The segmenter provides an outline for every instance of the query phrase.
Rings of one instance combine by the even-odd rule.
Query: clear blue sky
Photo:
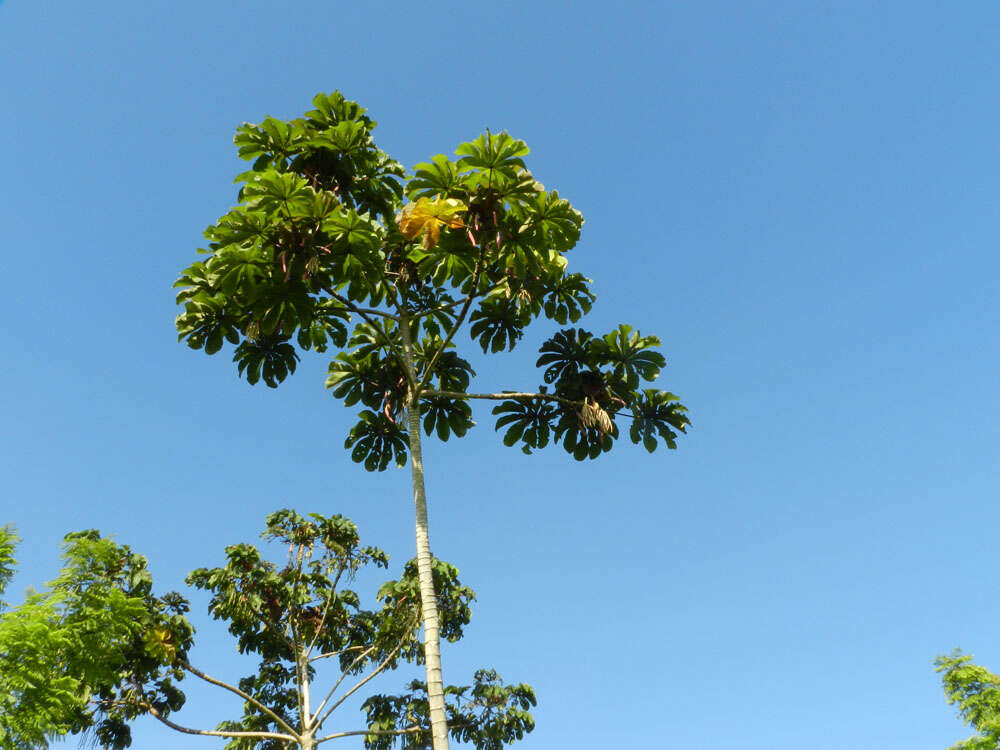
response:
[[[522,748],[879,749],[943,748],[967,734],[943,701],[931,659],[959,645],[1000,670],[996,552],[999,423],[997,293],[1000,210],[1000,6],[993,2],[641,2],[373,3],[318,1],[164,2],[8,0],[0,5],[0,212],[5,290],[0,377],[0,521],[14,522],[25,539],[15,591],[53,576],[62,533],[95,526],[147,555],[161,589],[179,588],[188,569],[219,562],[223,545],[255,536],[266,513],[281,506],[349,515],[400,564],[412,554],[412,506],[404,470],[366,475],[341,446],[352,415],[323,391],[324,359],[308,358],[278,392],[241,382],[225,354],[210,358],[175,343],[172,283],[201,242],[201,230],[235,202],[233,131],[243,121],[300,115],[316,92],[341,89],[379,120],[378,144],[409,166],[492,128],[528,141],[535,175],[581,208],[588,224],[570,263],[595,280],[594,331],[628,321],[662,338],[669,365],[659,381],[690,405],[695,427],[677,451],[648,454],[624,443],[611,455],[581,466],[557,451],[529,457],[501,445],[485,409],[470,437],[426,450],[432,541],[437,554],[456,563],[480,599],[466,640],[445,652],[446,679],[459,682],[481,663],[537,687],[537,729]],[[483,387],[516,388],[538,384],[533,359],[545,325],[513,353],[479,365]],[[209,671],[235,678],[227,637],[195,597],[201,642],[195,658]],[[212,747],[214,741],[170,735],[148,722],[137,729],[135,748]],[[212,701],[179,714],[190,725],[213,725],[226,705]]]

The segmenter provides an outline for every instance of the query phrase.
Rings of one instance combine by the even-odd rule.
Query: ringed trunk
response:
[[[419,397],[413,397],[407,407],[410,455],[415,507],[417,560],[424,631],[424,652],[433,746],[434,750],[446,750],[449,746],[440,654],[439,619],[432,574],[426,500],[421,450]]]

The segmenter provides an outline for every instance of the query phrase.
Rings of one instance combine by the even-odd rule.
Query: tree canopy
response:
[[[307,748],[336,739],[359,736],[373,749],[430,747],[430,719],[426,683],[413,679],[400,694],[371,693],[362,705],[365,720],[339,730],[324,729],[332,720],[346,724],[335,712],[351,696],[405,663],[421,664],[419,583],[414,560],[404,565],[400,578],[382,584],[371,607],[346,584],[364,567],[388,568],[389,558],[380,548],[362,545],[355,525],[342,516],[301,515],[286,509],[268,516],[263,538],[286,552],[283,560],[274,561],[259,547],[245,543],[226,547],[224,566],[193,570],[187,584],[211,593],[209,614],[226,624],[239,652],[258,659],[257,671],[231,683],[207,674],[191,663],[195,632],[187,617],[188,601],[175,592],[155,596],[145,558],[92,530],[67,535],[64,542],[64,568],[42,593],[30,593],[24,604],[0,614],[0,748],[46,747],[53,738],[90,731],[98,745],[117,750],[131,745],[131,724],[147,715],[182,733],[226,738],[229,750]],[[496,750],[533,730],[534,693],[528,685],[505,685],[493,669],[477,670],[469,685],[444,687],[451,738],[485,750]],[[186,702],[180,683],[192,676],[243,699],[243,714],[208,729],[187,727],[177,716]],[[456,567],[435,559],[432,567],[442,634],[447,641],[458,641],[470,619],[474,592],[459,581]],[[7,528],[0,537],[0,581],[9,580],[15,535]]]
[[[995,750],[1000,747],[1000,676],[972,662],[973,657],[956,650],[946,656],[939,656],[935,661],[936,671],[941,673],[944,691],[948,705],[957,705],[960,718],[977,732],[975,736],[952,745],[951,750]]]
[[[274,387],[295,371],[300,351],[335,349],[326,383],[336,398],[363,409],[345,441],[353,459],[372,471],[406,461],[408,440],[399,418],[412,391],[419,391],[423,429],[441,439],[464,435],[474,422],[467,401],[474,370],[455,349],[457,332],[468,321],[468,336],[487,353],[514,349],[531,321],[542,316],[563,325],[577,322],[595,301],[587,277],[569,271],[566,254],[576,246],[584,219],[557,191],[547,191],[526,168],[527,145],[505,133],[487,133],[457,147],[454,158],[439,155],[415,167],[412,175],[373,143],[374,121],[339,93],[318,95],[306,116],[288,121],[270,118],[240,127],[235,139],[239,154],[253,166],[239,176],[239,204],[206,230],[206,257],[184,271],[177,284],[184,311],[176,321],[181,340],[212,355],[230,341],[238,371],[249,381]],[[639,385],[657,378],[665,363],[657,338],[622,325],[604,336],[576,328],[561,329],[542,345],[537,364],[544,369],[542,386],[530,393],[510,392],[494,410],[506,444],[530,450],[558,442],[577,459],[596,458],[619,437],[618,418],[629,418],[628,438],[652,451],[661,442],[671,448],[689,421],[675,395]],[[406,339],[410,341],[412,368],[405,361]]]

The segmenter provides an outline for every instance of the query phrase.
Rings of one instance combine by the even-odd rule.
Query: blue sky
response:
[[[491,127],[528,141],[532,172],[582,210],[587,222],[570,265],[594,279],[598,300],[586,326],[600,332],[626,321],[661,337],[669,363],[659,382],[688,404],[695,427],[674,452],[647,453],[626,443],[597,462],[580,464],[555,451],[529,457],[501,445],[485,409],[469,438],[426,449],[432,544],[480,595],[466,640],[445,651],[445,678],[458,683],[483,663],[538,690],[537,728],[521,748],[675,747],[722,750],[943,748],[967,735],[942,697],[931,659],[959,645],[1000,670],[996,573],[1000,345],[995,331],[1000,209],[998,6],[991,2],[438,3],[242,2],[92,3],[10,0],[0,7],[0,188],[6,286],[0,376],[0,520],[16,524],[24,540],[14,592],[55,574],[59,539],[67,531],[95,526],[146,554],[161,589],[180,588],[187,570],[219,562],[223,545],[252,538],[277,506],[348,515],[400,565],[412,554],[412,511],[407,472],[364,473],[341,446],[352,415],[323,391],[324,359],[310,356],[277,392],[240,381],[226,355],[210,358],[175,343],[172,283],[201,243],[201,231],[235,201],[233,132],[240,122],[300,115],[316,92],[340,89],[379,121],[378,144],[410,167]],[[512,354],[476,361],[484,389],[535,386],[534,352],[551,331],[542,325]],[[196,657],[207,671],[235,678],[227,637],[194,596],[201,642]],[[207,727],[224,717],[226,703],[193,689],[185,723]],[[144,723],[134,748],[212,746]]]

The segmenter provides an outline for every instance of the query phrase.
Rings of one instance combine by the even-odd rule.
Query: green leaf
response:
[[[404,466],[408,449],[405,432],[393,421],[381,413],[376,414],[370,410],[359,413],[360,421],[351,429],[344,447],[352,449],[351,457],[354,462],[363,464],[367,471],[384,471],[394,458],[398,466]]]
[[[576,378],[582,370],[593,366],[589,351],[588,344],[593,337],[591,333],[582,329],[567,329],[558,332],[541,345],[540,351],[541,355],[536,362],[537,367],[548,366],[543,375],[545,383],[552,383],[565,378]]]
[[[459,178],[460,166],[443,155],[436,155],[428,162],[417,164],[414,169],[414,175],[406,185],[406,195],[412,201],[416,201],[422,198],[451,197],[461,185]]]
[[[545,447],[549,441],[553,421],[557,418],[559,410],[553,403],[536,397],[535,399],[513,400],[504,401],[493,409],[492,413],[499,416],[496,422],[495,430],[508,427],[503,439],[504,444],[510,447],[521,441],[523,443],[522,450],[526,453],[530,453],[532,449]]]
[[[519,308],[514,300],[493,300],[487,299],[482,302],[479,308],[470,315],[470,336],[474,339],[478,339],[483,351],[496,353],[505,349],[512,350],[523,335],[523,329],[530,320],[530,315]]]
[[[661,369],[665,364],[665,359],[661,353],[646,350],[661,343],[656,336],[642,337],[637,331],[633,332],[631,326],[621,324],[617,330],[591,342],[590,346],[593,357],[598,361],[612,366],[615,377],[622,379],[630,390],[635,390],[638,386],[641,378],[650,381],[657,378]]]
[[[471,417],[471,409],[466,401],[435,396],[424,399],[421,403],[421,413],[424,417],[423,426],[427,435],[431,435],[434,430],[441,441],[447,441],[452,431],[461,438],[473,424]]]
[[[525,222],[537,238],[535,242],[541,247],[563,253],[573,248],[579,239],[583,221],[582,215],[572,207],[568,201],[561,199],[556,191],[540,193],[532,202],[525,207]]]
[[[461,157],[458,161],[458,168],[463,169],[474,169],[487,172],[496,171],[512,178],[516,177],[519,171],[526,169],[522,158],[530,152],[524,141],[513,139],[506,131],[497,134],[487,133],[478,137],[475,141],[461,144],[454,152]]]
[[[632,408],[633,418],[630,428],[630,437],[633,443],[641,442],[649,452],[653,452],[658,445],[657,438],[662,439],[669,449],[676,449],[677,432],[684,432],[691,423],[686,414],[686,409],[672,393],[647,388],[640,394]]]
[[[254,386],[262,376],[268,387],[275,388],[288,376],[294,372],[299,358],[293,346],[288,343],[288,338],[280,336],[262,336],[256,339],[246,339],[235,350],[233,360],[237,363],[240,376],[246,373],[248,382]]]

